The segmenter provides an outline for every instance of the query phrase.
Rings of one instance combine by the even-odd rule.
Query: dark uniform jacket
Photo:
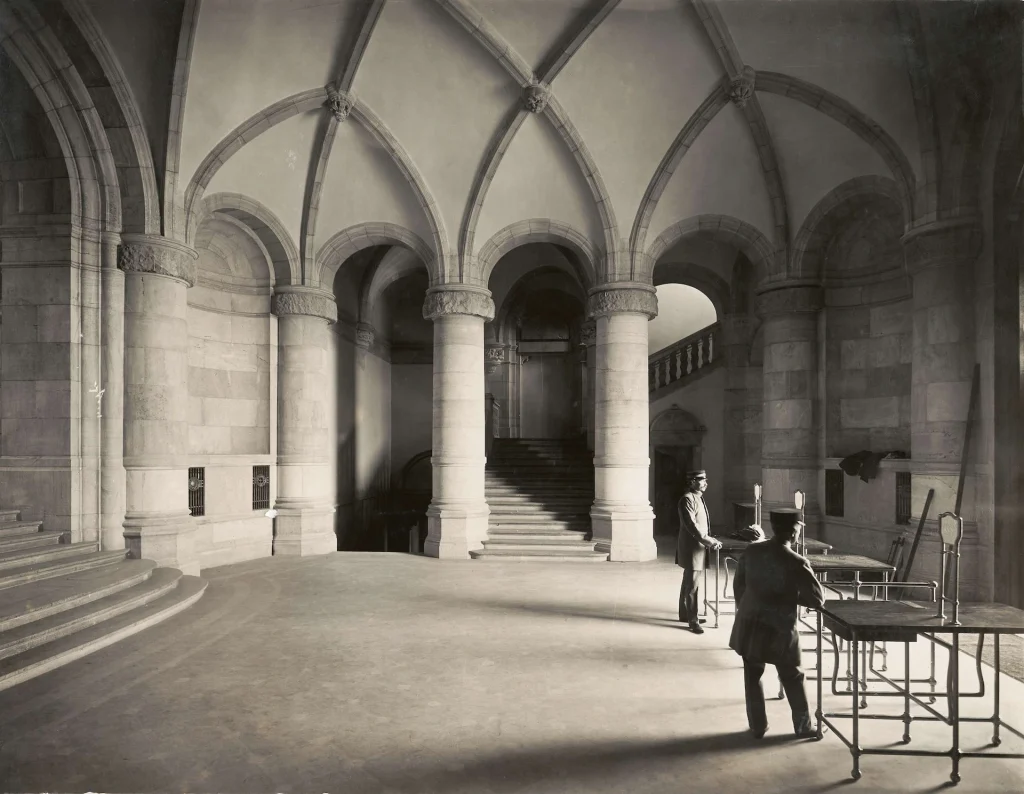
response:
[[[705,569],[706,548],[710,535],[710,522],[707,508],[701,493],[697,492],[688,492],[678,501],[679,530],[677,539],[676,564],[684,569],[701,570]]]
[[[750,544],[739,561],[734,584],[734,592],[738,606],[729,646],[749,661],[778,665],[800,666],[800,644],[797,629],[797,606],[818,607],[824,603],[823,591],[807,560],[788,547],[773,540]]]

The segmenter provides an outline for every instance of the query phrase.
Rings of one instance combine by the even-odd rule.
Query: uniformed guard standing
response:
[[[688,624],[690,629],[697,634],[704,633],[701,624],[706,620],[698,618],[699,590],[699,575],[705,568],[707,550],[720,548],[722,544],[710,535],[710,521],[703,495],[707,488],[707,476],[704,470],[687,472],[687,492],[678,501],[679,527],[675,563],[684,569],[679,598],[679,620]]]
[[[791,707],[794,730],[799,738],[816,738],[817,733],[811,722],[801,663],[800,641],[797,626],[798,606],[817,608],[824,603],[823,591],[807,560],[791,548],[792,539],[804,529],[795,511],[773,511],[769,514],[774,537],[750,545],[739,560],[734,583],[737,611],[729,646],[743,657],[746,705],[749,729],[756,738],[762,738],[768,728],[761,678],[767,663],[775,666]]]

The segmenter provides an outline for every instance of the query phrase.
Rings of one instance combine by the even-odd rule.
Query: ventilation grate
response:
[[[911,517],[911,490],[912,484],[910,472],[896,472],[895,484],[896,492],[896,515],[895,522],[899,525],[906,525],[910,523]]]
[[[188,501],[190,514],[193,516],[205,516],[205,469],[202,467],[190,467],[188,470]]]
[[[825,470],[825,510],[827,516],[838,517],[844,517],[844,475],[842,469]]]
[[[268,465],[253,466],[252,485],[252,510],[268,510],[270,506],[270,474]]]

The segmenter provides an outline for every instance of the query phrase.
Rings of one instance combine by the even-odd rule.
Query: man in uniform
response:
[[[688,624],[691,631],[700,635],[704,631],[700,624],[706,621],[698,617],[699,575],[704,570],[707,550],[720,548],[722,544],[710,535],[710,522],[703,494],[707,488],[707,476],[704,470],[687,472],[687,491],[678,501],[679,526],[675,563],[684,569],[679,598],[679,620]]]
[[[761,678],[766,664],[775,665],[791,708],[794,730],[798,738],[817,738],[816,728],[812,727],[801,662],[800,642],[797,627],[797,611],[800,606],[815,608],[824,604],[823,591],[807,560],[791,549],[791,543],[803,527],[796,512],[779,510],[769,513],[774,537],[764,541],[751,544],[740,558],[734,582],[737,610],[729,646],[743,657],[746,706],[749,729],[756,738],[762,738],[768,728]]]

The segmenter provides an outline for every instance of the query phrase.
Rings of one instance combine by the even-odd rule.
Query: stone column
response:
[[[940,513],[954,510],[974,365],[976,358],[973,309],[973,270],[981,245],[980,229],[970,221],[937,222],[913,230],[903,237],[906,262],[913,281],[913,335],[911,399],[912,523],[917,524],[928,489],[935,488],[935,495],[928,518],[934,522]],[[966,522],[973,523],[976,519],[968,497],[974,490],[967,486],[962,513]],[[965,566],[964,579],[971,576]]]
[[[139,235],[124,235],[119,250],[119,268],[124,271],[124,464],[126,471],[126,496],[124,534],[131,557],[155,560],[160,566],[175,567],[190,575],[199,574],[199,562],[194,549],[194,526],[188,510],[188,419],[188,357],[187,290],[195,281],[197,252],[169,239]]]
[[[120,238],[118,234],[105,234],[102,243],[101,298],[100,316],[102,346],[101,359],[103,388],[101,430],[102,445],[101,456],[101,485],[102,513],[101,536],[102,548],[107,551],[124,548],[126,544],[123,525],[126,507],[126,480],[124,464],[124,415],[125,401],[124,378],[125,356],[125,273],[117,267],[117,255]]]
[[[752,500],[752,485],[761,479],[761,442],[763,399],[763,388],[759,368],[749,366],[750,348],[756,326],[756,319],[748,314],[731,314],[720,319],[722,349],[726,367],[724,442],[725,450],[724,489],[726,514],[722,519],[732,521],[732,502]]]
[[[794,492],[801,489],[808,496],[806,509],[808,529],[817,529],[822,514],[818,497],[818,361],[817,338],[818,316],[823,304],[822,288],[817,284],[789,282],[769,285],[758,293],[758,311],[764,321],[763,420],[761,469],[765,510],[772,506],[792,506]]]
[[[605,285],[593,290],[588,300],[588,315],[596,320],[595,405],[595,499],[591,512],[593,535],[597,550],[608,552],[612,561],[640,561],[657,559],[657,550],[653,536],[653,511],[649,501],[649,465],[648,321],[657,314],[657,298],[653,287],[638,284]]]
[[[595,396],[596,344],[597,338],[596,323],[592,320],[586,320],[581,327],[581,345],[584,349],[583,354],[585,358],[585,376],[583,393],[584,405],[583,417],[586,427],[587,448],[593,452],[595,445]]]
[[[283,286],[276,289],[272,299],[272,312],[278,319],[278,397],[277,498],[275,503],[274,554],[300,556],[330,553],[338,548],[334,528],[334,509],[330,499],[330,480],[328,424],[329,398],[334,388],[328,381],[329,325],[338,319],[333,293],[309,287]]]
[[[424,548],[426,555],[445,558],[466,558],[469,551],[480,548],[487,532],[489,511],[484,495],[485,442],[484,387],[484,323],[494,318],[494,305],[489,292],[478,288],[448,286],[429,289],[424,302],[423,317],[434,322],[433,380],[432,501],[428,511],[428,536]]]

